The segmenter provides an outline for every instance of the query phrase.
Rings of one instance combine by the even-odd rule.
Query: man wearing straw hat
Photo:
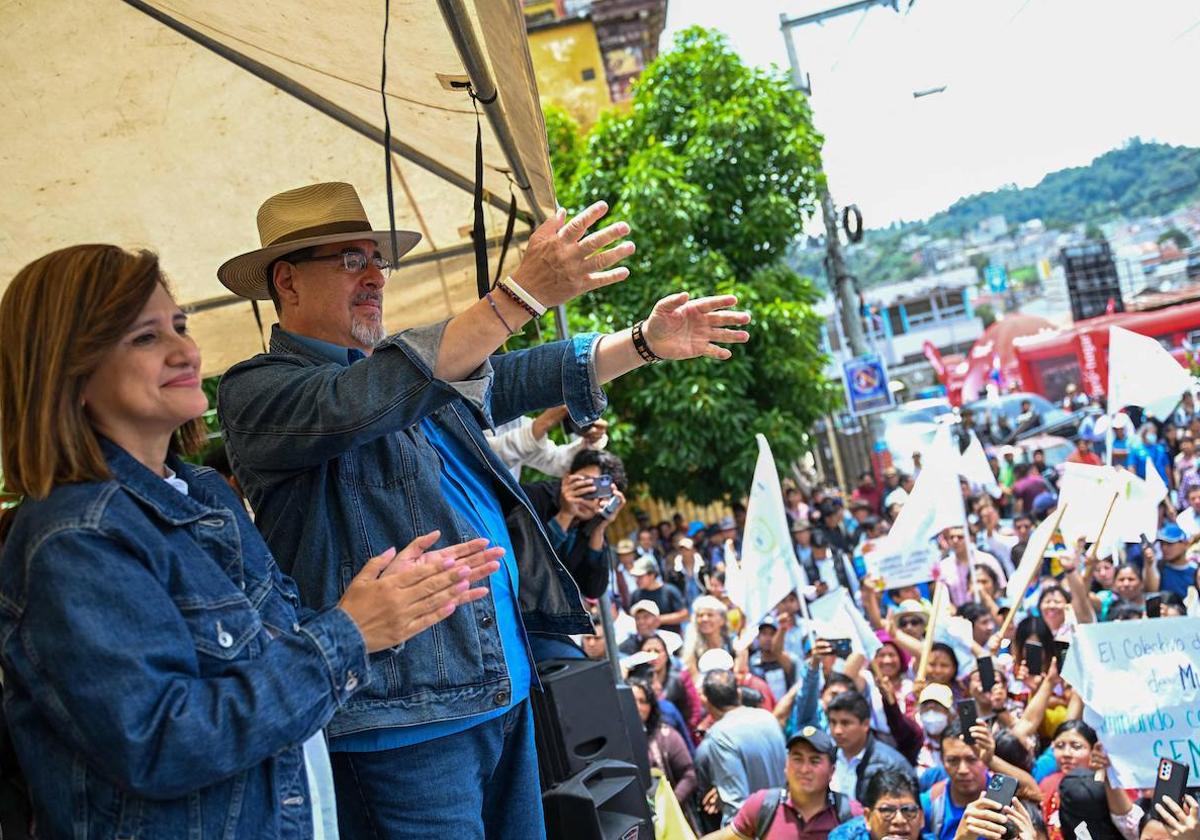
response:
[[[436,546],[480,535],[506,550],[502,569],[487,580],[490,594],[398,648],[372,657],[372,671],[340,680],[341,710],[328,729],[344,837],[541,837],[543,831],[529,692],[536,682],[529,645],[535,635],[591,632],[576,586],[559,563],[528,500],[483,438],[482,430],[532,411],[562,404],[580,426],[594,421],[606,406],[601,384],[651,361],[732,355],[721,343],[747,341],[748,314],[730,311],[734,297],[666,296],[645,320],[614,335],[587,334],[517,352],[493,355],[506,339],[539,313],[629,275],[615,264],[634,252],[623,223],[588,232],[608,209],[599,202],[569,221],[562,210],[532,233],[521,265],[482,299],[447,321],[385,337],[382,305],[391,267],[420,240],[417,233],[374,230],[352,186],[325,182],[268,198],[257,215],[262,248],[227,261],[217,274],[239,296],[273,300],[278,314],[268,351],[232,368],[220,383],[219,410],[233,467],[273,552],[311,607],[334,604],[364,558],[423,535]],[[404,306],[402,286],[391,295]]]

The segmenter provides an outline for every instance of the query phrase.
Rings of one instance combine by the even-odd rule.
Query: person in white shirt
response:
[[[548,431],[568,416],[565,405],[545,410],[535,418],[523,417],[505,424],[493,431],[485,429],[484,434],[491,449],[503,461],[519,482],[522,467],[529,467],[550,476],[561,477],[568,471],[576,454],[584,448],[603,449],[607,446],[607,421],[599,420],[583,430],[583,436],[575,437],[570,443],[559,445],[549,438]]]
[[[1006,576],[1011,576],[1015,570],[1011,560],[1011,550],[1019,541],[1016,534],[1001,529],[999,513],[993,505],[989,503],[982,506],[980,510],[981,529],[978,536],[979,548],[995,558],[1000,563]]]

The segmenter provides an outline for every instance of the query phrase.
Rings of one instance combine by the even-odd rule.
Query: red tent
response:
[[[988,327],[961,361],[944,360],[938,373],[952,405],[970,402],[983,396],[989,382],[994,383],[1002,393],[1021,386],[1020,370],[1014,347],[1016,339],[1058,329],[1052,322],[1040,317],[1013,312]],[[926,348],[926,356],[930,355],[931,348]]]

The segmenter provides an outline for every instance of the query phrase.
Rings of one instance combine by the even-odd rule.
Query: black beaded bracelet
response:
[[[631,333],[632,341],[637,352],[644,361],[652,364],[658,362],[663,361],[663,357],[659,356],[651,350],[644,336],[644,321],[639,321],[633,327]]]

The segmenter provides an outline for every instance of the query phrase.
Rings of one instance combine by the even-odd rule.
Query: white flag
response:
[[[744,596],[740,604],[745,614],[745,627],[757,630],[758,624],[790,592],[801,588],[803,581],[793,547],[776,466],[766,438],[759,433],[756,438],[760,450],[746,513],[746,524],[742,547],[740,574]]]
[[[912,548],[924,545],[941,531],[950,526],[963,524],[963,513],[961,488],[958,476],[958,452],[950,440],[948,427],[938,428],[933,442],[926,452],[925,463],[914,484],[913,490],[904,504],[892,528],[882,542],[887,553],[900,553]]]
[[[853,651],[862,653],[870,660],[882,645],[847,591],[840,587],[838,589],[812,602],[809,606],[809,613],[818,636],[825,639],[838,638],[850,638]]]
[[[1107,395],[1109,412],[1114,413],[1129,405],[1138,406],[1163,419],[1192,385],[1192,377],[1157,340],[1113,325],[1109,334],[1109,361]]]
[[[971,484],[973,489],[982,489],[994,498],[1000,498],[1002,492],[988,463],[985,451],[977,436],[972,434],[970,443],[960,456],[958,473]]]
[[[1017,569],[1009,579],[1006,589],[1006,595],[1013,609],[1019,609],[1026,591],[1036,576],[1041,566],[1044,555],[1059,524],[1060,516],[1070,509],[1069,505],[1060,504],[1057,512],[1047,517],[1029,536],[1025,552]]]
[[[1116,468],[1067,463],[1060,484],[1060,503],[1070,503],[1061,524],[1064,537],[1071,546],[1080,536],[1090,542],[1096,540],[1110,501],[1116,494],[1117,500],[1108,521],[1098,556],[1108,556],[1115,542],[1138,542],[1143,534],[1152,540],[1157,536],[1158,504],[1167,496],[1167,490],[1153,465],[1148,465],[1147,480],[1139,479],[1134,473]]]

